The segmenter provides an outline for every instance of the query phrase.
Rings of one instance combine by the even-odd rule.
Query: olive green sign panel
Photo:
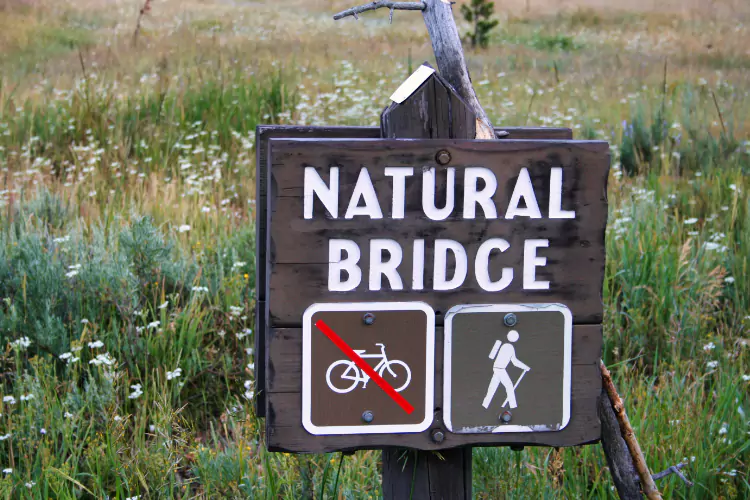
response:
[[[429,427],[433,420],[434,388],[435,314],[431,307],[421,302],[374,303],[347,303],[315,304],[306,310],[303,318],[302,395],[302,416],[304,429],[314,435],[397,433],[422,432]],[[367,364],[386,386],[379,385],[358,362]]]
[[[572,314],[566,306],[559,304],[495,304],[491,305],[463,305],[452,308],[445,317],[444,385],[445,422],[448,430],[454,433],[494,433],[549,432],[562,430],[570,420],[572,329]]]

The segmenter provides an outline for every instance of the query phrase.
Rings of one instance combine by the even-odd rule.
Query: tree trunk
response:
[[[440,74],[458,93],[467,103],[476,116],[476,139],[497,139],[493,127],[487,115],[480,104],[474,90],[464,56],[460,38],[450,3],[445,0],[424,0],[427,6],[423,13],[424,20],[429,34]]]

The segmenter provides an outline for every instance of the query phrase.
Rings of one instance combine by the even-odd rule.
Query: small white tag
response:
[[[408,77],[392,95],[390,99],[399,104],[403,103],[408,98],[436,71],[429,66],[421,65],[413,74]]]

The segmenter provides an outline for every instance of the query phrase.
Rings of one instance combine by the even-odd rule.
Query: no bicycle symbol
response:
[[[434,386],[435,314],[431,307],[421,302],[370,302],[315,304],[307,309],[303,317],[302,388],[302,417],[304,429],[315,435],[397,433],[421,432],[429,428],[433,418],[434,406]]]
[[[414,407],[398,393],[407,387],[411,379],[411,373],[409,367],[402,360],[388,361],[385,352],[385,345],[381,343],[376,344],[382,348],[382,355],[364,355],[364,351],[355,351],[348,345],[322,320],[318,320],[314,325],[323,333],[351,360],[340,360],[331,364],[327,370],[326,377],[329,388],[338,393],[347,393],[353,390],[361,380],[365,389],[370,378],[409,415],[414,411]],[[382,375],[387,369],[394,378],[399,375],[392,369],[391,365],[400,366],[404,371],[403,385],[396,389],[385,380]],[[335,386],[331,379],[331,375],[335,372],[337,367],[342,367],[345,371],[340,375],[341,379],[354,381],[348,388],[340,389]],[[381,361],[374,370],[362,357],[380,357]],[[366,375],[360,376],[354,365],[363,371]],[[354,375],[348,374],[354,370]]]

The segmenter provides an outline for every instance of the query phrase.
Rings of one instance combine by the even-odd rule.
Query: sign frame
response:
[[[541,432],[557,432],[563,430],[570,423],[571,415],[571,387],[573,324],[573,317],[569,308],[565,305],[556,303],[546,304],[471,304],[455,306],[446,313],[444,329],[443,389],[443,413],[445,426],[450,432],[458,434],[491,434]],[[563,340],[564,346],[563,369],[563,390],[562,421],[560,427],[556,429],[550,429],[545,426],[499,425],[491,433],[458,431],[453,428],[452,421],[452,370],[453,319],[457,314],[476,313],[498,313],[543,312],[559,312],[563,314],[564,320]]]
[[[302,422],[305,430],[316,436],[341,435],[391,434],[398,433],[417,433],[425,431],[432,426],[435,388],[435,311],[425,302],[414,302],[369,302],[347,303],[317,303],[312,305],[304,312],[303,319],[302,360]],[[312,405],[312,361],[311,357],[313,332],[312,317],[319,312],[352,312],[354,311],[370,311],[374,312],[397,311],[420,311],[425,313],[427,322],[425,368],[425,418],[418,424],[391,425],[317,426],[311,421]]]

